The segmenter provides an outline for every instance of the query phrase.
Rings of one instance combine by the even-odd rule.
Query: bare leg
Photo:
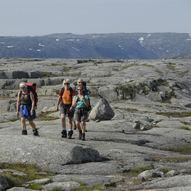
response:
[[[82,130],[83,135],[85,133],[86,125],[85,121],[83,121],[81,122]]]
[[[22,130],[26,130],[26,122],[24,117],[21,117],[21,124]]]
[[[71,130],[72,130],[72,118],[70,117],[68,117],[68,129]]]
[[[62,126],[63,129],[66,129],[65,116],[65,114],[61,114],[61,118]]]
[[[29,120],[29,123],[33,130],[36,130],[36,126],[34,122],[32,121],[34,120]]]

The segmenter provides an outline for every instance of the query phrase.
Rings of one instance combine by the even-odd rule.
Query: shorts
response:
[[[67,105],[61,104],[60,107],[60,114],[64,114],[71,118],[73,118],[74,114],[74,113],[73,109],[72,111],[69,110],[71,106],[71,104]]]
[[[77,121],[82,122],[80,121],[85,121],[86,122],[88,118],[88,112],[86,108],[77,108],[79,109],[76,108],[74,115],[74,119]]]
[[[32,116],[30,114],[31,106],[24,105],[20,105],[19,112],[19,117],[21,118],[25,117],[24,118],[30,121],[31,120],[35,119],[36,118],[36,114],[35,109]]]

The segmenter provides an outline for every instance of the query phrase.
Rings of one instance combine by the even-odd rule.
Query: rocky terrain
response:
[[[79,60],[71,59],[40,59],[2,58],[0,62],[0,168],[0,190],[90,190],[128,190],[177,191],[182,190],[186,191],[191,189],[191,100],[191,60],[126,60],[92,59]],[[86,141],[78,140],[78,133],[75,129],[73,139],[67,139],[61,138],[61,122],[59,118],[59,112],[56,112],[56,103],[63,79],[67,78],[71,79],[71,84],[80,77],[87,81],[87,86],[90,91],[92,110],[89,115],[90,120],[87,125]],[[37,112],[38,117],[35,121],[40,133],[40,137],[34,137],[27,122],[28,136],[21,135],[20,121],[15,117],[16,97],[18,90],[18,86],[21,81],[36,82],[38,86],[37,90],[39,97]],[[29,179],[28,168],[33,165],[33,176]],[[20,184],[20,179],[24,180]]]

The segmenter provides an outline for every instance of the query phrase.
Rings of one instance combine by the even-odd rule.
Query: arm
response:
[[[19,116],[19,112],[20,102],[20,92],[18,92],[17,99],[17,103],[16,114],[17,118]]]
[[[56,110],[57,111],[59,111],[59,105],[61,101],[61,97],[60,94],[57,101]]]
[[[86,106],[87,108],[89,106],[88,97],[85,98],[83,95],[83,102]]]
[[[31,109],[30,114],[33,115],[35,103],[35,101],[33,93],[30,91],[30,97],[32,104],[32,105]]]
[[[72,103],[72,107],[75,108],[76,106],[76,104],[78,100],[78,96],[76,97],[74,97]]]

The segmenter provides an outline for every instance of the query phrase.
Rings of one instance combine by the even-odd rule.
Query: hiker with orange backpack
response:
[[[59,92],[59,96],[57,102],[56,110],[59,111],[59,104],[60,106],[60,110],[62,126],[62,131],[61,133],[63,138],[67,138],[67,135],[68,135],[68,138],[71,139],[73,134],[72,125],[72,120],[74,113],[72,106],[72,101],[73,97],[75,94],[74,90],[70,87],[70,84],[69,79],[67,79],[63,81],[63,88],[61,88]],[[67,115],[68,117],[68,134],[67,134],[66,125],[65,119]]]
[[[30,126],[31,126],[33,131],[33,135],[38,136],[39,134],[35,124],[33,121],[36,117],[35,106],[35,98],[34,94],[32,90],[33,87],[31,86],[34,84],[29,84],[29,86],[27,86],[27,83],[21,82],[19,85],[20,91],[18,92],[17,99],[17,108],[16,113],[17,117],[20,117],[21,119],[22,135],[27,135],[26,122],[26,118],[29,122]],[[35,83],[34,88],[36,88],[36,84]]]

